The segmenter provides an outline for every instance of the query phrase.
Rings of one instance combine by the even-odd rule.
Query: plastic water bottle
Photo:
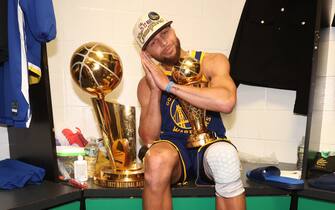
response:
[[[301,141],[298,147],[297,152],[297,169],[300,170],[301,170],[303,165],[304,149],[304,139],[305,137],[303,136]]]
[[[87,166],[88,176],[89,178],[93,178],[94,177],[96,161],[97,161],[98,147],[98,143],[97,145],[96,139],[92,138],[91,138],[89,142],[85,147],[85,160],[87,161],[88,167]]]

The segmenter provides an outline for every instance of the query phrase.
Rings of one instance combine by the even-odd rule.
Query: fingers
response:
[[[165,86],[166,86],[165,84],[169,82],[169,81],[167,77],[159,67],[151,60],[151,56],[147,54],[148,53],[142,51],[140,55],[141,57],[141,61],[144,68],[146,74],[149,79],[153,80],[154,83],[159,89],[164,90]]]
[[[141,52],[141,62],[146,74],[148,73],[149,70],[150,72],[150,68],[148,67],[150,67],[147,60]]]
[[[152,77],[151,74],[151,73],[145,66],[144,68],[145,74],[148,78],[148,76]]]
[[[142,57],[141,61],[142,65],[143,66],[145,70],[150,71],[150,65],[145,57],[141,54],[141,59]]]
[[[141,56],[140,54],[142,62],[145,62],[147,64],[152,63],[152,61],[150,57],[149,57],[147,53],[143,52],[141,52]]]
[[[142,65],[146,66],[149,71],[152,71],[157,70],[157,67],[155,63],[151,60],[151,56],[145,52],[142,51],[141,53],[141,57]]]
[[[141,52],[141,56],[142,56],[148,59],[148,60],[152,60],[150,59],[152,58],[147,52],[143,51]]]
[[[153,62],[152,61],[145,52],[142,51],[140,54],[141,60],[142,65],[145,72],[146,78],[146,79],[150,88],[152,89],[156,89],[158,88],[153,77],[151,68],[155,68],[155,66],[153,66]]]

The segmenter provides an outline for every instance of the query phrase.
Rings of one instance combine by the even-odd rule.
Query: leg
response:
[[[203,162],[206,175],[210,178],[215,181],[215,188],[217,197],[216,200],[216,210],[245,210],[245,198],[243,184],[241,180],[240,167],[240,163],[238,155],[236,149],[230,144],[226,142],[218,142],[209,146],[205,152]]]
[[[229,198],[219,197],[221,196],[216,196],[216,209],[219,210],[246,210],[245,197],[244,193],[243,193],[239,195],[234,197]]]
[[[142,195],[143,199],[143,210],[155,210],[159,209],[164,210],[172,210],[171,186],[170,185],[177,182],[181,176],[182,170],[181,162],[177,151],[171,144],[164,142],[160,142],[162,143],[157,143],[152,146],[147,153],[144,160],[145,177],[144,190]]]

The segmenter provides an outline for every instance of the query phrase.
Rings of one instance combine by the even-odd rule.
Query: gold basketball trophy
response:
[[[212,141],[216,140],[216,135],[207,129],[205,117],[206,117],[206,110],[198,108],[183,100],[178,98],[183,110],[185,113],[191,125],[192,130],[190,135],[187,141],[186,147],[190,148],[194,148],[202,146]],[[177,84],[189,86],[200,87],[200,88],[208,86],[208,82],[202,80],[203,75],[200,69],[200,63],[195,59],[191,57],[184,58],[180,58],[177,64],[173,67],[172,72],[172,78]]]
[[[98,119],[108,159],[107,164],[101,164],[96,169],[94,179],[94,183],[104,187],[114,187],[118,188],[135,187],[140,187],[144,185],[144,171],[142,165],[136,161],[136,133],[135,108],[105,101],[105,96],[116,88],[122,79],[122,64],[119,56],[113,49],[103,44],[95,42],[90,42],[79,47],[73,54],[70,66],[72,78],[81,89],[95,96],[92,101],[96,115]],[[99,165],[99,156],[96,164]]]

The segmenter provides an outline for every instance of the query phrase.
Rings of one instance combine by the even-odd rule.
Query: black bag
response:
[[[314,159],[313,163],[310,169],[313,170],[314,170],[327,173],[335,172],[335,156],[325,156],[323,155],[319,152],[317,152]]]

